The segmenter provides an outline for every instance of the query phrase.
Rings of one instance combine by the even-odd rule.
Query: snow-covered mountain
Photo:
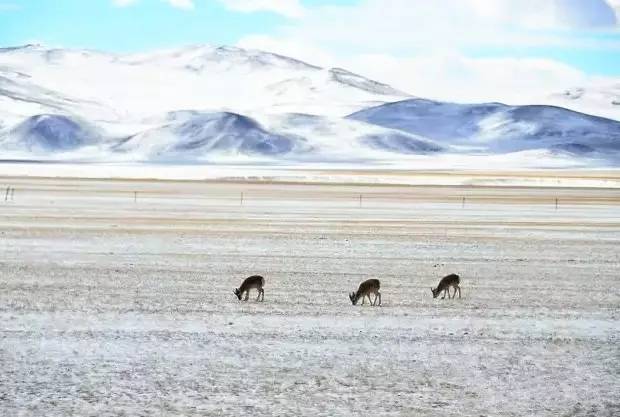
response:
[[[112,150],[119,158],[123,153],[134,159],[166,161],[194,161],[211,160],[215,157],[226,160],[240,153],[250,157],[277,157],[297,161],[358,161],[380,158],[389,159],[400,154],[426,154],[440,151],[442,147],[430,141],[411,134],[345,119],[297,113],[289,113],[277,115],[261,115],[260,121],[238,114],[226,112],[177,111],[164,115],[161,119],[166,123],[120,141]]]
[[[73,150],[100,143],[102,138],[95,128],[85,121],[75,120],[65,116],[57,115],[36,115],[28,118],[9,131],[4,142],[5,148],[36,153],[42,153],[59,152]]]
[[[194,109],[216,111],[228,110],[244,114],[269,109],[273,111],[300,112],[329,115],[344,115],[368,106],[405,98],[409,96],[388,86],[340,69],[323,68],[272,53],[228,47],[196,46],[145,54],[121,55],[84,50],[50,49],[35,45],[28,45],[24,47],[0,49],[0,94],[4,113],[0,117],[22,117],[40,113],[64,112],[102,123],[130,123],[148,116],[183,109]]]
[[[491,153],[489,154],[515,152],[535,149],[567,152],[578,155],[600,153],[606,156],[620,152],[620,122],[576,112],[559,107],[539,105],[511,106],[499,103],[471,104],[461,104],[441,102],[423,99],[411,99],[370,108],[351,114],[347,118],[414,134],[452,147],[461,152]]]
[[[270,132],[265,129],[256,121],[246,116],[228,112],[207,113],[203,112],[176,112],[169,115],[170,123],[141,132],[122,141],[112,149],[120,153],[127,153],[131,156],[142,160],[185,161],[197,161],[207,159],[213,155],[228,156],[232,153],[239,153],[251,156],[275,156],[296,153],[303,153],[310,148],[304,138]]]
[[[34,44],[22,47],[0,49],[0,159],[25,158],[68,160],[185,162],[251,160],[285,160],[291,162],[321,162],[404,161],[413,156],[430,157],[437,154],[501,154],[534,150],[550,155],[560,154],[574,158],[604,158],[606,165],[618,165],[619,122],[550,106],[509,106],[497,103],[477,104],[454,104],[414,98],[385,84],[339,68],[324,68],[274,53],[230,47],[194,46],[150,53],[121,55],[87,50],[51,49]]]

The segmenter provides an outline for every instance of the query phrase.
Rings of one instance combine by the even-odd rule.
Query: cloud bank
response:
[[[363,0],[356,4],[343,6],[324,6],[307,8],[303,15],[269,35],[259,33],[242,38],[237,44],[243,47],[269,50],[327,66],[341,66],[390,83],[398,88],[416,95],[442,99],[455,99],[465,101],[480,101],[501,100],[517,103],[534,101],[546,93],[585,82],[587,74],[557,60],[511,54],[513,49],[542,48],[603,48],[620,54],[620,41],[616,38],[603,39],[597,34],[620,30],[617,13],[620,9],[620,0],[446,0],[438,1],[416,0]]]

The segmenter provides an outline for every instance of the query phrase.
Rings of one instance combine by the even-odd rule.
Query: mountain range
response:
[[[143,54],[113,54],[87,50],[53,49],[37,45],[0,49],[0,159],[213,163],[235,161],[339,162],[407,161],[416,156],[431,157],[442,154],[475,155],[495,155],[527,152],[529,158],[542,155],[593,161],[600,165],[617,166],[620,159],[620,121],[545,104],[513,106],[500,103],[469,104],[442,102],[420,98],[341,68],[325,68],[273,53],[232,47],[194,46]],[[550,96],[550,102],[569,100],[574,110],[581,100],[591,108],[603,95],[576,89]],[[611,88],[607,97],[613,110],[615,89]]]

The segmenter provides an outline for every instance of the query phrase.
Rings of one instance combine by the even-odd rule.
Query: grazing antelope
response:
[[[447,292],[449,299],[455,297],[458,289],[459,297],[461,299],[460,279],[459,275],[455,274],[450,274],[441,279],[438,285],[435,289],[431,288],[433,298],[437,298],[437,297],[443,290],[443,295],[442,299],[444,299]],[[454,289],[453,297],[451,297],[450,292],[450,287],[453,287]]]
[[[358,288],[357,292],[348,294],[353,305],[356,305],[359,299],[362,298],[362,306],[365,301],[365,297],[368,297],[369,301],[373,307],[375,306],[378,298],[379,306],[381,305],[381,295],[379,291],[380,287],[380,281],[377,279],[368,279],[360,284]],[[375,295],[374,302],[370,297],[371,293]]]
[[[258,275],[254,275],[249,277],[244,280],[240,287],[235,289],[234,293],[240,301],[242,298],[244,292],[245,294],[244,301],[247,301],[249,297],[249,291],[254,288],[258,291],[258,295],[255,301],[259,301],[259,299],[264,302],[264,291],[263,287],[265,283],[264,277]]]

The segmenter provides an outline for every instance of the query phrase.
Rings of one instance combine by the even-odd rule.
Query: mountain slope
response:
[[[59,115],[39,115],[28,118],[10,130],[4,137],[0,137],[0,149],[11,151],[24,151],[39,154],[47,154],[72,151],[88,146],[97,145],[102,143],[103,136],[97,128],[82,120]]]
[[[103,123],[132,123],[142,118],[180,109],[207,109],[213,111],[225,110],[245,114],[263,110],[305,112],[327,115],[343,115],[373,105],[410,97],[386,85],[340,69],[321,68],[301,61],[268,52],[230,47],[195,46],[144,54],[122,55],[86,50],[52,49],[36,45],[29,45],[24,47],[0,49],[0,75],[10,86],[9,93],[0,93],[11,109],[11,103],[21,99],[26,91],[30,102],[44,106],[53,105],[59,111]],[[49,112],[49,106],[38,110]],[[19,91],[17,96],[10,91]]]
[[[346,118],[365,122],[422,136],[442,144],[454,145],[463,150],[482,152],[503,153],[535,149],[562,150],[578,154],[592,152],[620,151],[620,122],[580,113],[558,107],[537,105],[521,106],[510,106],[498,103],[472,104],[462,104],[439,102],[421,99],[411,99],[370,108],[351,114]]]
[[[440,146],[411,134],[378,127],[364,123],[337,118],[303,114],[259,115],[259,121],[249,117],[229,112],[205,112],[185,110],[168,113],[148,120],[158,126],[139,133],[122,141],[112,148],[115,154],[123,154],[134,160],[183,161],[211,160],[215,158],[236,156],[276,158],[299,161],[360,161],[404,154],[424,154],[441,151]]]
[[[446,150],[434,142],[422,137],[396,130],[388,129],[357,121],[339,118],[296,113],[286,113],[286,114],[258,116],[262,123],[270,129],[281,133],[307,138],[312,145],[315,154],[320,154],[323,160],[347,160],[381,158],[393,158],[399,155],[416,154],[430,154]]]
[[[184,161],[201,160],[218,155],[281,156],[295,152],[302,152],[309,149],[303,138],[282,135],[268,131],[253,119],[238,114],[226,112],[211,113],[197,112],[176,112],[166,117],[172,122],[162,126],[147,130],[124,140],[113,148],[115,152],[131,154],[135,160],[180,160]]]

